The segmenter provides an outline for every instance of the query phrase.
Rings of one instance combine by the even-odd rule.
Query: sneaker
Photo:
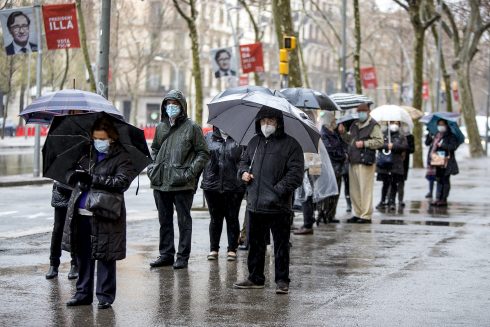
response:
[[[276,284],[276,294],[288,294],[289,292],[289,283],[282,281],[278,281]]]
[[[347,218],[347,223],[357,223],[360,219],[360,218],[353,216],[355,217],[352,217],[348,219]]]
[[[233,284],[233,287],[239,289],[263,289],[264,287],[264,285],[260,285],[256,284],[251,281],[247,279],[241,282],[237,282]]]
[[[293,232],[294,235],[309,235],[313,234],[313,229],[311,228],[307,228],[303,226]]]
[[[235,261],[237,260],[237,256],[236,252],[230,251],[227,254],[227,261]]]
[[[212,251],[208,254],[207,259],[208,260],[217,260],[218,258],[218,252],[216,251]]]

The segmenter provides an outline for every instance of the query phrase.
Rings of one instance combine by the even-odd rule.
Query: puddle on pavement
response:
[[[466,225],[466,223],[460,222],[438,221],[429,220],[425,221],[406,220],[400,219],[382,219],[381,221],[380,219],[380,224],[397,225],[417,225],[438,226],[459,227]]]
[[[23,174],[32,173],[33,169],[33,152],[26,152],[22,151],[22,152],[9,153],[5,154],[0,154],[0,176],[5,176]]]

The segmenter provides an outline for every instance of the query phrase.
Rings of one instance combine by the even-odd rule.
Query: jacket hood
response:
[[[178,117],[177,115],[176,121],[181,119],[182,118],[187,118],[187,102],[185,97],[183,93],[179,90],[172,90],[167,93],[167,94],[162,101],[161,106],[161,121],[168,121],[169,119],[168,115],[166,112],[165,107],[166,105],[168,100],[174,100],[178,101],[181,106],[181,112]]]
[[[263,118],[276,118],[278,121],[278,125],[276,131],[273,135],[277,136],[281,136],[285,134],[284,129],[284,122],[283,113],[279,110],[264,106],[257,114],[255,120],[255,124],[256,134],[260,135],[264,135],[263,134],[261,130],[260,121]]]

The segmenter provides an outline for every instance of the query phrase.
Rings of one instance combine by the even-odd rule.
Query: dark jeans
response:
[[[77,290],[74,298],[81,300],[86,300],[93,301],[93,296],[94,280],[95,262],[92,258],[91,231],[91,221],[92,217],[84,216],[76,216],[78,223],[78,250],[77,259],[79,270],[79,276],[75,286]],[[97,272],[96,295],[99,302],[108,302],[112,304],[114,302],[116,293],[116,260],[109,261],[97,260]]]
[[[314,223],[315,223],[314,212],[314,207],[313,198],[312,196],[308,196],[305,202],[302,202],[302,208],[304,220],[304,227],[310,229],[312,228]]]
[[[442,201],[447,201],[447,199],[449,195],[451,186],[450,183],[450,175],[445,175],[446,169],[442,168],[438,168],[437,167],[436,172],[437,190],[436,199]]]
[[[244,193],[231,192],[221,193],[213,191],[208,191],[204,190],[204,195],[208,204],[209,211],[211,219],[209,227],[210,241],[210,251],[218,251],[223,225],[223,219],[226,219],[228,242],[228,251],[236,252],[238,246],[238,242],[240,230],[239,221],[239,212]]]
[[[290,214],[262,214],[249,212],[250,233],[249,240],[248,266],[249,274],[249,280],[258,285],[263,285],[265,282],[264,270],[266,246],[266,237],[270,230],[272,233],[274,245],[275,267],[275,282],[282,281],[289,282],[289,248],[290,226]]]
[[[175,257],[174,236],[174,227],[173,223],[174,205],[177,213],[177,219],[179,230],[179,242],[177,255],[177,259],[188,261],[191,249],[192,223],[190,212],[193,200],[193,190],[185,191],[165,192],[154,190],[154,196],[159,218],[160,226],[160,235],[159,250],[160,256],[171,258]]]
[[[67,211],[67,208],[54,208],[54,221],[52,235],[51,239],[50,254],[50,266],[59,267],[60,263],[60,258],[62,254],[61,246],[62,242],[63,231],[65,223]],[[71,254],[71,265],[77,265],[75,257]]]

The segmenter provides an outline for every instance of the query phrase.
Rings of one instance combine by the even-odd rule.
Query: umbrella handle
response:
[[[382,150],[383,154],[388,155],[392,154],[391,153],[391,150],[386,150],[384,149]]]

